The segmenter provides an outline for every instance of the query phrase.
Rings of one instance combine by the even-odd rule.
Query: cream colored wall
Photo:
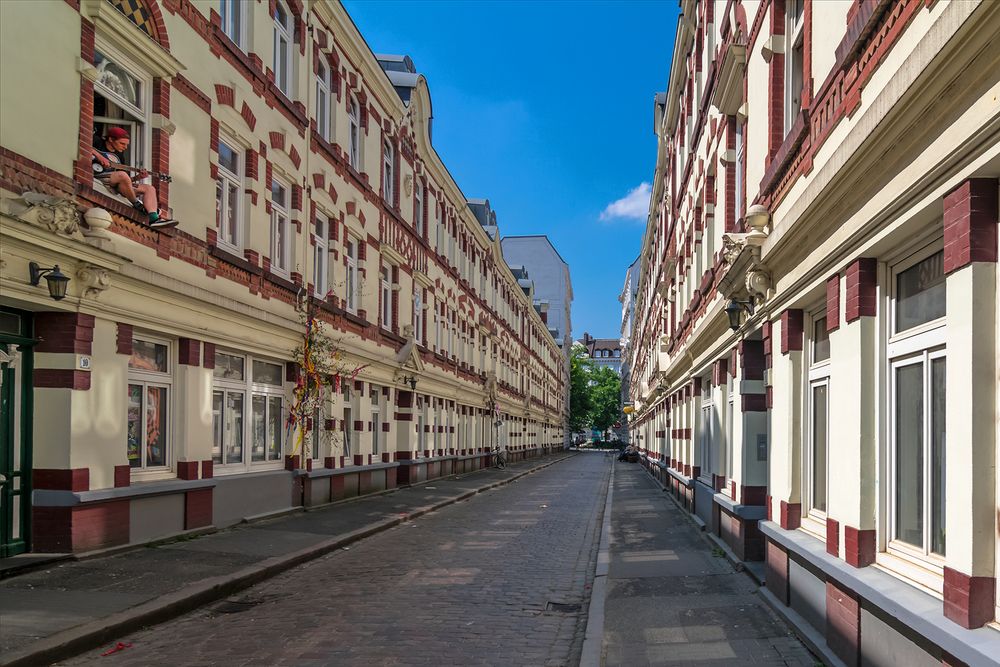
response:
[[[3,112],[0,116],[0,145],[23,155],[30,155],[36,162],[67,176],[71,174],[78,150],[80,76],[77,69],[80,56],[80,15],[66,3],[58,0],[0,2],[0,79],[3,89]],[[45,44],[43,49],[30,48],[29,44]]]
[[[813,94],[817,93],[836,63],[836,50],[840,43],[847,24],[847,14],[852,4],[851,0],[820,0],[811,3],[811,40],[812,44],[811,57],[811,73],[813,80]]]

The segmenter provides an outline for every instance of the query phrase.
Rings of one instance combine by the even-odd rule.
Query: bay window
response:
[[[172,377],[170,363],[170,344],[164,341],[144,337],[133,339],[133,351],[128,363],[127,430],[127,460],[132,470],[147,470],[166,469],[169,461],[168,450],[171,435],[170,408]]]
[[[274,178],[272,182],[271,221],[271,239],[270,250],[272,271],[285,277],[289,277],[292,261],[292,250],[293,242],[291,226],[289,215],[289,188]]]
[[[237,253],[241,250],[244,237],[243,226],[243,208],[241,204],[242,194],[244,190],[242,175],[242,152],[232,147],[237,144],[226,139],[220,139],[218,154],[218,178],[216,184],[216,221],[219,245]]]
[[[888,457],[890,468],[889,549],[899,555],[916,557],[939,567],[945,552],[945,446],[946,351],[945,345],[946,280],[943,268],[943,251],[929,248],[917,253],[893,268],[890,273],[890,334],[887,347],[889,366],[888,386],[890,394],[888,423],[890,438]]]
[[[213,420],[212,460],[224,472],[239,472],[247,470],[253,464],[279,463],[281,459],[284,417],[283,365],[272,362],[237,353],[217,352],[213,378],[212,408]]]

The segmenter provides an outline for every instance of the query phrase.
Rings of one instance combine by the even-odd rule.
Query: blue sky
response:
[[[375,53],[407,53],[428,81],[434,109],[434,145],[467,197],[487,197],[496,211],[502,235],[547,233],[570,267],[575,297],[572,308],[573,335],[580,338],[585,330],[598,337],[617,337],[620,323],[619,295],[626,269],[639,253],[648,202],[648,186],[654,166],[656,146],[652,126],[654,92],[665,89],[679,5],[674,0],[625,2],[417,1],[344,0],[344,5]]]

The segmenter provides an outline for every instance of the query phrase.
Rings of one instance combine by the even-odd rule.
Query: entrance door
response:
[[[31,315],[0,309],[0,557],[8,557],[27,551],[30,547],[31,467],[31,412],[32,382]]]

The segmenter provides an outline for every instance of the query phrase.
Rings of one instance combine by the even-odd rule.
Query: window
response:
[[[417,423],[416,427],[417,431],[417,452],[418,456],[422,456],[426,445],[425,429],[426,419],[426,409],[425,402],[422,396],[417,396]]]
[[[229,37],[232,42],[242,49],[244,49],[244,33],[245,29],[244,18],[244,7],[243,0],[220,0],[221,29]]]
[[[213,439],[212,460],[226,470],[239,471],[247,469],[253,463],[275,463],[281,460],[284,421],[283,404],[283,368],[281,364],[234,353],[217,352],[213,378]],[[250,420],[246,419],[248,398],[250,405]]]
[[[274,272],[285,276],[289,275],[291,263],[292,239],[291,224],[288,211],[288,188],[277,180],[273,179],[272,184],[271,243],[270,247],[271,259],[271,267]]]
[[[392,143],[388,140],[383,141],[383,166],[382,191],[384,200],[391,206],[393,205],[394,151]]]
[[[419,287],[414,290],[413,299],[413,316],[414,336],[415,342],[422,343],[423,317],[422,291]]]
[[[438,353],[442,351],[441,313],[437,303],[434,304],[434,329],[435,333],[434,348]]]
[[[314,294],[323,299],[328,292],[329,276],[329,254],[328,245],[330,221],[322,214],[317,214],[315,225],[314,270]]]
[[[424,225],[424,212],[425,186],[422,182],[418,182],[415,188],[414,228],[417,235],[422,238],[426,236]]]
[[[331,81],[330,68],[320,55],[317,63],[316,84],[316,122],[318,134],[326,141],[332,141],[333,133],[333,118],[331,96]]]
[[[241,202],[243,189],[242,174],[242,153],[220,138],[218,156],[218,174],[216,198],[216,213],[219,245],[238,252],[242,247],[244,234],[242,227],[242,209]]]
[[[382,308],[381,317],[381,321],[382,327],[388,330],[393,330],[392,311],[392,293],[391,268],[387,266],[383,266],[380,277],[381,287],[381,304]]]
[[[809,514],[820,520],[824,520],[827,509],[828,487],[829,430],[830,343],[825,314],[821,311],[811,318],[811,332],[809,344],[808,392],[807,397],[807,431],[804,441],[808,444],[804,463],[806,467],[805,484],[807,509]]]
[[[735,449],[735,392],[736,388],[732,372],[726,372],[727,403],[726,422],[726,445],[723,449],[725,453],[725,474],[726,480],[732,480],[733,457],[732,453]]]
[[[700,441],[701,447],[701,476],[710,478],[714,470],[713,450],[717,436],[715,430],[715,414],[710,377],[701,379],[701,420],[700,429],[701,437]]]
[[[282,0],[278,0],[275,4],[274,17],[274,52],[273,67],[275,82],[279,90],[287,96],[291,98],[291,86],[293,77],[292,68],[293,51],[292,46],[292,18]]]
[[[740,221],[744,216],[743,180],[745,156],[744,128],[738,117],[735,121],[736,131],[736,148],[734,208],[736,221]]]
[[[803,87],[804,37],[803,23],[804,0],[787,0],[786,13],[786,55],[784,121],[784,130],[786,134],[791,130],[801,110],[801,99]]]
[[[353,464],[352,445],[353,417],[351,403],[351,393],[349,384],[346,380],[342,382],[343,414],[343,454],[346,464]]]
[[[440,203],[435,206],[435,213],[436,241],[435,250],[439,255],[443,254],[445,248],[444,237],[445,230],[444,227],[444,203]]]
[[[370,388],[371,394],[372,433],[372,455],[379,456],[381,451],[380,444],[382,428],[381,423],[380,404],[381,388],[372,384]]]
[[[128,364],[127,456],[131,468],[141,470],[166,468],[168,464],[171,370],[169,366],[169,343],[148,339],[134,338],[133,351]]]
[[[148,137],[151,82],[150,78],[138,68],[126,63],[125,59],[98,45],[94,55],[98,77],[94,85],[94,133],[103,137],[111,126],[121,127],[129,133],[130,139],[129,147],[124,151],[125,163],[135,166],[147,166],[149,161],[148,149],[150,142]]]
[[[891,334],[888,342],[890,407],[889,426],[891,433],[889,457],[891,472],[889,548],[899,554],[933,559],[945,556],[945,447],[946,350],[945,345],[946,282],[943,267],[943,251],[924,249],[891,271]]]
[[[346,293],[345,297],[347,310],[352,313],[357,313],[358,289],[358,241],[350,236],[347,243],[346,262]]]
[[[348,142],[348,158],[351,167],[360,172],[362,168],[361,163],[362,156],[361,151],[360,116],[359,104],[356,98],[352,95],[349,101],[348,112],[348,127],[349,131]]]

